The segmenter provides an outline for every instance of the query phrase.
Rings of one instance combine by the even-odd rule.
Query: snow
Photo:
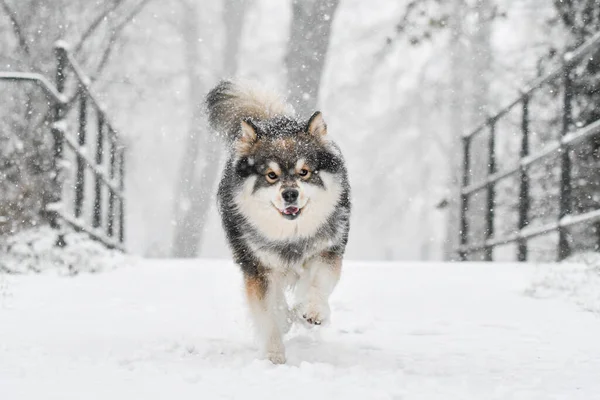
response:
[[[531,296],[539,298],[564,298],[576,304],[584,310],[600,314],[600,255],[597,253],[584,253],[573,256],[567,262],[560,264],[548,265],[538,268],[530,286],[527,291]]]
[[[288,365],[276,366],[257,358],[257,348],[253,342],[243,303],[239,270],[228,261],[141,260],[135,265],[100,273],[67,277],[48,272],[35,275],[0,275],[0,380],[0,399],[235,399],[529,399],[600,399],[600,318],[559,297],[532,298],[529,288],[543,266],[506,264],[399,264],[347,263],[342,280],[332,299],[332,325],[311,331],[296,326],[286,339]]]
[[[47,226],[39,226],[21,231],[12,235],[0,237],[0,277],[2,272],[13,274],[22,274],[46,271],[53,271],[63,274],[75,275],[81,272],[98,272],[126,265],[130,262],[130,256],[126,256],[117,250],[110,250],[84,233],[78,233],[70,231],[63,232],[63,239],[67,246],[63,248],[57,247],[56,244],[59,239],[59,232]],[[51,203],[48,208],[55,210],[60,208],[60,203]]]

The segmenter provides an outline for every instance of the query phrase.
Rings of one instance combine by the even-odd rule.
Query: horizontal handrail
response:
[[[564,75],[565,71],[569,69],[574,65],[579,62],[590,53],[600,48],[600,31],[590,39],[580,46],[573,52],[569,52],[563,55],[563,62],[561,66],[555,68],[551,72],[544,76],[534,80],[527,85],[521,92],[519,96],[510,102],[495,113],[493,118],[497,119],[502,117],[512,110],[512,108],[522,102],[525,98],[530,96],[532,92],[544,85]],[[462,136],[470,138],[485,130],[489,123],[487,120],[470,132]]]
[[[516,242],[520,240],[529,239],[557,230],[560,228],[565,228],[585,222],[591,222],[600,221],[600,210],[596,210],[578,215],[569,215],[562,218],[558,221],[551,222],[540,226],[529,226],[513,234],[498,238],[493,238],[489,239],[484,242],[476,244],[463,246],[459,247],[459,251],[464,252],[471,252],[480,251],[492,247]]]
[[[596,134],[600,134],[600,120],[572,132],[564,136],[559,140],[555,140],[544,147],[543,149],[536,153],[521,159],[518,166],[507,169],[488,176],[485,180],[464,187],[460,192],[464,195],[468,195],[485,188],[507,177],[515,174],[521,170],[528,167],[537,162],[552,155],[557,152],[562,148],[566,149],[571,148],[585,139]]]
[[[90,81],[86,76],[79,64],[74,58],[68,50],[68,46],[62,42],[58,42],[56,46],[58,50],[63,51],[70,66],[77,80],[80,87],[91,101],[93,106],[102,117],[109,128],[108,130],[111,140],[119,140],[118,134],[106,113],[104,106],[101,104],[90,85]],[[46,77],[37,73],[15,72],[0,71],[0,80],[15,81],[29,81],[38,85],[53,102],[67,105],[69,100],[65,95],[60,93],[54,85],[48,81]],[[78,95],[74,95],[71,99],[71,101],[75,100]]]
[[[43,75],[35,73],[13,72],[0,72],[0,80],[17,81],[29,81],[34,83],[38,85],[51,100],[56,103],[66,103],[66,97],[60,93],[53,84],[48,81]]]
[[[91,237],[96,240],[104,244],[106,247],[119,250],[125,252],[125,248],[122,243],[116,240],[109,237],[103,233],[101,229],[93,228],[86,226],[84,222],[80,220],[75,218],[59,209],[60,210],[55,210],[62,220],[69,224],[73,228],[77,231],[81,231],[87,233]]]

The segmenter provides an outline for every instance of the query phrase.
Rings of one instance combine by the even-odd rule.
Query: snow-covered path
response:
[[[142,261],[140,265],[99,274],[66,278],[53,275],[4,277],[0,295],[0,399],[237,399],[541,399],[600,399],[600,317],[561,300],[531,298],[524,294],[535,267],[508,265],[348,264],[332,301],[333,323],[319,332],[294,328],[286,340],[288,364],[280,367],[258,360],[242,301],[238,269],[226,261]]]

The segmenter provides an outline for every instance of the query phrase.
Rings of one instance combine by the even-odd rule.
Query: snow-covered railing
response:
[[[594,210],[574,216],[572,208],[571,158],[570,153],[574,146],[591,137],[600,135],[600,120],[583,127],[576,127],[573,123],[573,69],[600,49],[600,32],[588,41],[575,50],[564,55],[562,65],[547,75],[533,82],[521,92],[517,98],[490,118],[477,128],[462,138],[462,177],[460,199],[460,246],[458,250],[460,259],[466,260],[471,253],[483,251],[485,260],[492,261],[494,247],[510,243],[518,243],[518,261],[526,261],[528,252],[527,240],[551,232],[558,231],[558,253],[557,258],[561,260],[570,255],[571,251],[567,236],[567,228],[576,224],[592,223],[600,221],[600,210]],[[530,226],[529,212],[531,201],[529,167],[553,156],[560,158],[559,214],[556,221],[537,227]],[[558,83],[562,88],[562,122],[560,138],[551,142],[538,152],[530,154],[530,102],[533,95],[544,86]],[[496,184],[501,180],[519,174],[518,231],[505,236],[496,237],[494,224],[496,216]],[[497,168],[496,140],[498,123],[517,107],[521,107],[521,142],[518,166],[501,170]],[[469,201],[472,195],[485,189],[487,195],[485,222],[485,239],[477,243],[469,243]],[[487,177],[479,182],[471,183],[471,148],[474,137],[488,133],[487,142]]]
[[[56,68],[55,86],[42,74],[15,72],[0,72],[0,81],[23,82],[31,82],[42,88],[51,106],[50,110],[51,130],[54,142],[53,162],[52,167],[54,172],[51,193],[47,196],[42,212],[53,228],[60,229],[62,224],[67,224],[76,230],[85,232],[108,247],[124,250],[125,232],[125,196],[124,185],[125,163],[125,147],[104,109],[93,92],[90,80],[69,51],[68,45],[62,41],[55,44]],[[65,185],[63,172],[67,163],[65,159],[65,145],[75,156],[75,179],[73,185]],[[67,116],[72,110],[76,115],[77,132],[70,132]],[[65,94],[68,77],[73,76],[74,92],[69,95]],[[86,170],[93,174],[93,190],[86,190],[89,184],[86,180]],[[95,113],[95,122],[93,130],[89,129],[89,113]],[[73,196],[72,204],[67,204],[67,191]],[[85,215],[86,209],[90,210],[90,215]],[[94,143],[93,149],[88,138]],[[60,240],[59,245],[66,244]]]

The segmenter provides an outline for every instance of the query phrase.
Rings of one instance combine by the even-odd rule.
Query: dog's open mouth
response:
[[[296,206],[288,206],[282,210],[279,210],[282,216],[287,219],[292,220],[296,219],[301,213],[302,209]]]

